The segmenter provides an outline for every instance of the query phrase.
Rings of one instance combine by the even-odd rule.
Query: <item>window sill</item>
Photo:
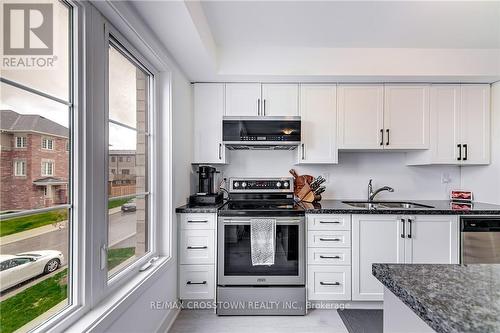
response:
[[[151,268],[143,272],[140,272],[133,278],[111,295],[106,298],[83,316],[68,329],[80,332],[93,331],[93,330],[102,331],[98,328],[106,329],[112,323],[141,295],[152,285],[161,274],[175,265],[175,260],[171,257],[160,257]]]

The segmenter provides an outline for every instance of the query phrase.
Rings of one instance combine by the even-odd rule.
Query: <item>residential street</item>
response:
[[[0,254],[14,254],[37,250],[58,250],[63,253],[65,261],[62,265],[66,265],[66,261],[68,257],[68,228],[62,229],[46,233],[26,239],[0,246]],[[127,239],[134,236],[136,231],[136,213],[128,213],[124,214],[118,212],[110,215],[110,247],[115,244],[122,242]]]

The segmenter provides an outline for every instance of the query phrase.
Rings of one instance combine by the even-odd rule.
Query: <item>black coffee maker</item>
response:
[[[219,184],[215,184],[215,176],[218,171],[213,167],[204,165],[206,166],[199,166],[198,172],[198,192],[190,196],[189,201],[190,205],[215,205],[221,203],[223,200],[223,193],[219,189]]]

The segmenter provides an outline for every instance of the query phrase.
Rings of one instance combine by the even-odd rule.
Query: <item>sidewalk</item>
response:
[[[52,225],[52,224],[20,232],[6,236],[0,237],[0,245],[4,245],[34,237],[47,233],[59,230],[59,229],[67,227],[67,221],[62,221],[56,223],[61,227]],[[108,214],[111,215],[117,213],[121,211],[121,207],[115,207],[117,208],[110,209]]]

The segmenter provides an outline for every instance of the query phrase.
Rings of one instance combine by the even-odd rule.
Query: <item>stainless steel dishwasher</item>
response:
[[[500,216],[494,217],[472,216],[461,217],[461,264],[468,264],[490,263],[500,264]]]

